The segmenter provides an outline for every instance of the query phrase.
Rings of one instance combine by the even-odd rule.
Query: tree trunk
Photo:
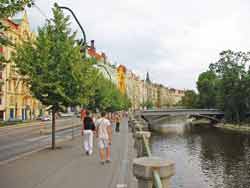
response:
[[[54,108],[52,108],[52,148],[54,151],[55,147],[55,114],[56,112]]]

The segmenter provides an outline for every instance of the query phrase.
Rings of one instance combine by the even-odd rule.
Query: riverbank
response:
[[[221,130],[225,130],[237,132],[241,133],[245,133],[250,134],[250,125],[245,123],[245,124],[238,125],[238,124],[222,123],[218,123],[213,125],[212,126]],[[192,120],[191,124],[194,125],[211,125],[211,121],[206,119],[200,119],[198,120]]]
[[[193,125],[211,125],[211,121],[207,119],[199,119],[197,120],[196,118],[194,121],[193,119],[190,123]]]
[[[246,124],[239,125],[226,123],[225,124],[223,123],[217,123],[219,124],[215,124],[214,127],[215,127],[222,130],[227,130],[237,132],[250,134],[250,126],[249,126]]]

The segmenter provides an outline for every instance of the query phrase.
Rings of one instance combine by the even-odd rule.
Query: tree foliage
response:
[[[198,95],[194,92],[196,91],[191,90],[187,90],[186,92],[185,90],[185,94],[182,98],[178,105],[183,106],[187,108],[195,108],[197,107]]]
[[[248,52],[236,52],[229,50],[225,51],[221,51],[219,59],[217,62],[210,64],[209,71],[201,74],[197,83],[197,87],[199,91],[199,104],[203,107],[217,107],[225,112],[225,117],[227,121],[232,122],[239,123],[245,120],[246,116],[246,112],[249,112],[250,108],[250,100],[249,96],[250,88],[250,71],[249,67],[250,53]]]
[[[94,90],[93,95],[89,100],[87,107],[89,109],[95,110],[98,109],[102,111],[108,111],[113,112],[115,111],[126,110],[131,106],[130,101],[127,96],[122,94],[118,89],[116,85],[110,80],[106,78],[100,73],[99,74],[96,78]]]
[[[20,74],[26,76],[27,84],[34,96],[38,99],[45,105],[51,105],[57,112],[60,108],[60,105],[66,106],[80,104],[85,102],[85,99],[91,91],[91,85],[92,83],[89,77],[92,73],[91,64],[83,62],[80,51],[79,46],[75,44],[75,33],[72,34],[69,28],[69,17],[64,17],[62,11],[56,7],[53,10],[54,18],[46,23],[46,25],[38,30],[38,35],[35,41],[30,40],[25,42],[19,47],[17,48],[16,55],[14,59],[18,68]]]
[[[218,95],[218,103],[220,108],[225,111],[226,119],[229,121],[238,123],[244,120],[246,113],[249,109],[249,98],[248,94],[249,90],[249,68],[247,65],[250,59],[249,53],[241,52],[234,52],[230,50],[220,52],[220,59],[215,63],[210,65],[210,69],[216,74],[219,80],[218,84],[219,88],[217,95]]]
[[[152,101],[151,100],[148,100],[144,101],[141,105],[144,109],[146,106],[146,109],[150,109],[154,107],[152,106],[154,106]]]
[[[216,96],[218,88],[218,80],[216,75],[213,71],[209,70],[209,71],[204,72],[199,75],[197,83],[197,87],[199,94],[199,95],[196,102],[199,107],[208,108],[215,108],[216,106]]]
[[[46,23],[43,27],[39,28],[37,38],[34,40],[29,40],[24,42],[16,48],[16,53],[14,57],[14,61],[18,69],[19,74],[23,75],[26,81],[26,83],[35,98],[36,98],[43,104],[47,106],[51,106],[52,112],[52,148],[55,148],[54,136],[55,134],[55,113],[59,111],[64,106],[70,106],[85,103],[87,102],[87,98],[91,95],[91,91],[93,83],[91,77],[95,71],[95,70],[91,62],[84,63],[80,51],[80,47],[76,44],[75,33],[72,33],[69,27],[69,17],[65,17],[60,9],[56,5],[53,9],[53,18]]]
[[[17,12],[22,11],[24,10],[25,6],[31,7],[33,5],[34,1],[32,0],[1,0],[0,7],[0,19],[7,18],[7,17],[15,15]]]

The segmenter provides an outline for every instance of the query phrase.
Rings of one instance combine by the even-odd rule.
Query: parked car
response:
[[[73,117],[74,115],[74,113],[73,112],[63,113],[61,111],[60,116],[60,117],[64,118]]]
[[[47,115],[42,115],[43,116],[39,116],[37,119],[37,120],[46,121],[50,121],[51,119],[51,117]]]

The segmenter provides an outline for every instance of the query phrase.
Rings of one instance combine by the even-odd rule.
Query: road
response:
[[[15,126],[11,127],[11,126],[0,128],[0,162],[14,158],[20,155],[37,149],[42,148],[51,143],[51,121],[44,122],[37,122],[31,123],[26,126],[21,127]],[[56,141],[72,138],[72,135],[76,136],[80,134],[80,127],[81,123],[79,118],[71,117],[73,118],[69,118],[61,119],[56,120]],[[76,127],[72,128],[72,126],[73,125]]]
[[[52,151],[50,149],[46,149],[39,152],[36,152],[28,156],[21,158],[10,163],[6,163],[0,166],[0,188],[11,188],[15,187],[22,188],[53,188],[58,187],[63,188],[67,188],[71,187],[76,188],[80,187],[89,188],[136,188],[137,182],[133,174],[133,160],[136,156],[132,134],[128,129],[128,123],[127,118],[121,121],[120,133],[114,132],[112,138],[112,145],[111,150],[112,162],[104,165],[100,164],[99,154],[97,144],[97,139],[94,138],[93,154],[90,156],[86,155],[82,147],[82,138],[78,137],[72,140],[65,142],[58,143],[59,149]]]

